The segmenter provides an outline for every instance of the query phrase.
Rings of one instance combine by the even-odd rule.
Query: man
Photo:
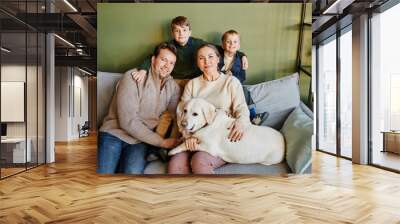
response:
[[[166,43],[162,43],[156,47],[153,55],[151,58],[151,66],[146,76],[145,82],[137,83],[130,74],[137,69],[127,71],[117,85],[115,94],[110,105],[108,114],[105,118],[99,133],[98,150],[98,160],[97,173],[109,173],[121,172],[129,174],[142,174],[146,164],[146,156],[152,147],[173,148],[179,143],[177,138],[164,138],[157,134],[154,130],[159,123],[159,118],[162,113],[167,110],[172,114],[175,114],[176,107],[179,100],[180,93],[180,89],[173,79],[170,75],[174,67],[177,57],[176,48],[172,44]]]

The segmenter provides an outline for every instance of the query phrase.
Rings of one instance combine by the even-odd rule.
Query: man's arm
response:
[[[234,117],[242,122],[242,124],[246,124],[250,122],[249,118],[250,116],[249,112],[244,95],[243,90],[243,88],[238,79],[233,78],[230,86],[231,90],[232,103],[233,115]]]
[[[133,137],[143,142],[153,145],[157,146],[161,146],[164,139],[156,133],[150,129],[144,124],[139,116],[139,112],[140,108],[139,103],[140,102],[138,94],[138,84],[132,79],[131,74],[126,73],[120,82],[117,91],[117,107],[118,119],[120,127]]]

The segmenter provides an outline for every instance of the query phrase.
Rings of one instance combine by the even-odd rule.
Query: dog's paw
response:
[[[174,149],[169,151],[168,154],[170,156],[172,156],[180,152],[182,150],[180,150],[176,148]]]

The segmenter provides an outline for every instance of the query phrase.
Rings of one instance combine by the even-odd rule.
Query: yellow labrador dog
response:
[[[230,131],[229,128],[235,119],[228,116],[225,111],[217,110],[212,104],[205,100],[200,98],[194,98],[183,104],[181,102],[177,109],[178,121],[185,131],[190,133],[199,140],[198,151],[204,151],[229,163],[249,164],[256,163],[260,163],[265,165],[269,165],[279,163],[284,159],[285,149],[284,139],[281,133],[269,127],[263,126],[249,125],[245,128],[243,138],[237,142],[231,142],[228,137]],[[187,150],[185,144],[183,143],[169,152],[170,156]]]

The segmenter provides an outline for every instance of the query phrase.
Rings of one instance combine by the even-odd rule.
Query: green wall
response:
[[[247,84],[251,84],[274,79],[296,72],[296,60],[298,47],[301,12],[301,4],[295,3],[268,3],[216,3],[212,4],[202,3],[152,3],[120,4],[100,3],[98,7],[98,44],[98,71],[123,72],[140,64],[146,56],[151,53],[155,45],[166,40],[170,40],[170,21],[175,17],[181,15],[188,17],[192,25],[192,36],[200,38],[213,43],[220,44],[220,38],[223,32],[233,28],[241,34],[241,50],[247,54],[250,66],[247,72]],[[306,52],[311,52],[311,46],[307,49],[302,50]],[[307,13],[307,18],[311,21],[311,13]]]

